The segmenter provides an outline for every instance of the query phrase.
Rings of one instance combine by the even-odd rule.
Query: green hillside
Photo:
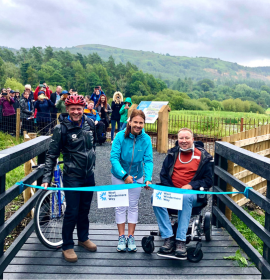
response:
[[[270,82],[270,67],[245,67],[234,63],[223,61],[219,59],[200,57],[193,58],[181,56],[171,56],[168,54],[165,55],[147,51],[141,51],[122,49],[108,46],[94,44],[84,45],[68,48],[54,48],[54,50],[67,50],[74,54],[80,53],[86,56],[95,52],[105,61],[112,55],[116,63],[120,63],[121,62],[125,64],[129,61],[143,71],[152,74],[156,77],[160,77],[164,80],[174,80],[181,78],[189,77],[198,80],[205,78],[214,79],[224,79],[228,78],[239,79],[258,79]]]

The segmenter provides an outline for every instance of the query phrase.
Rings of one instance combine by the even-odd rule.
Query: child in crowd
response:
[[[97,124],[99,120],[100,122],[100,117],[96,110],[92,108],[94,108],[94,101],[90,100],[88,104],[87,109],[84,109],[84,113],[87,117],[92,119],[95,123],[96,124]]]

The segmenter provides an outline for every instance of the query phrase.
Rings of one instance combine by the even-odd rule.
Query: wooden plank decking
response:
[[[155,252],[150,255],[144,253],[141,244],[142,237],[149,235],[150,231],[157,229],[157,225],[138,225],[136,231],[136,236],[138,253],[117,253],[116,248],[118,236],[116,225],[110,225],[90,224],[90,238],[98,247],[98,251],[94,253],[88,252],[82,248],[75,245],[75,249],[79,259],[77,263],[69,263],[64,260],[62,256],[61,250],[55,251],[48,249],[41,245],[34,232],[29,238],[5,271],[4,275],[4,279],[103,279],[170,279],[261,279],[261,275],[257,268],[252,266],[246,267],[239,267],[235,261],[227,260],[222,259],[226,256],[234,255],[239,248],[230,235],[223,229],[219,229],[213,228],[213,240],[210,242],[203,241],[203,248],[204,258],[198,263],[191,263],[187,261],[172,260],[158,257],[155,253],[163,242],[160,237],[155,237]],[[74,234],[75,244],[78,242]],[[195,245],[192,241],[188,246]]]

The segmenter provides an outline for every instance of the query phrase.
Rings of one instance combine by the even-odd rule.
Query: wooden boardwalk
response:
[[[75,245],[75,250],[79,258],[78,262],[72,264],[65,261],[62,256],[61,250],[55,251],[48,249],[41,244],[33,232],[29,238],[4,272],[4,279],[115,279],[219,279],[261,279],[261,275],[257,268],[252,266],[244,267],[239,267],[236,261],[224,260],[224,257],[234,255],[239,248],[230,235],[223,229],[219,229],[213,228],[213,240],[208,243],[203,240],[203,248],[204,258],[198,263],[191,263],[187,261],[172,260],[158,257],[155,253],[163,242],[160,237],[155,237],[155,252],[150,255],[144,253],[141,244],[142,237],[149,235],[150,231],[157,229],[157,225],[138,225],[135,238],[138,249],[138,253],[117,253],[116,248],[118,236],[118,232],[115,225],[90,224],[90,239],[96,243],[98,247],[98,251],[94,253],[88,252],[82,248]],[[196,244],[192,241],[188,246]],[[75,243],[77,243],[77,236],[75,237]]]

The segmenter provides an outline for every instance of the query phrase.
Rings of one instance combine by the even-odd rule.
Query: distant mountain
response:
[[[94,44],[89,44],[87,45],[81,45],[69,48],[54,48],[54,50],[67,50],[74,54],[79,53],[86,55],[96,52],[103,60],[107,60],[112,55],[116,63],[125,63],[129,61],[145,72],[153,74],[156,77],[160,77],[163,79],[175,80],[179,78],[191,77],[197,80],[205,78],[216,79],[220,78],[221,79],[229,78],[236,79],[258,79],[270,82],[270,67],[246,67],[238,64],[220,60],[220,59],[201,57],[192,58],[183,56],[171,56],[168,54],[164,55],[148,51],[139,51]]]

